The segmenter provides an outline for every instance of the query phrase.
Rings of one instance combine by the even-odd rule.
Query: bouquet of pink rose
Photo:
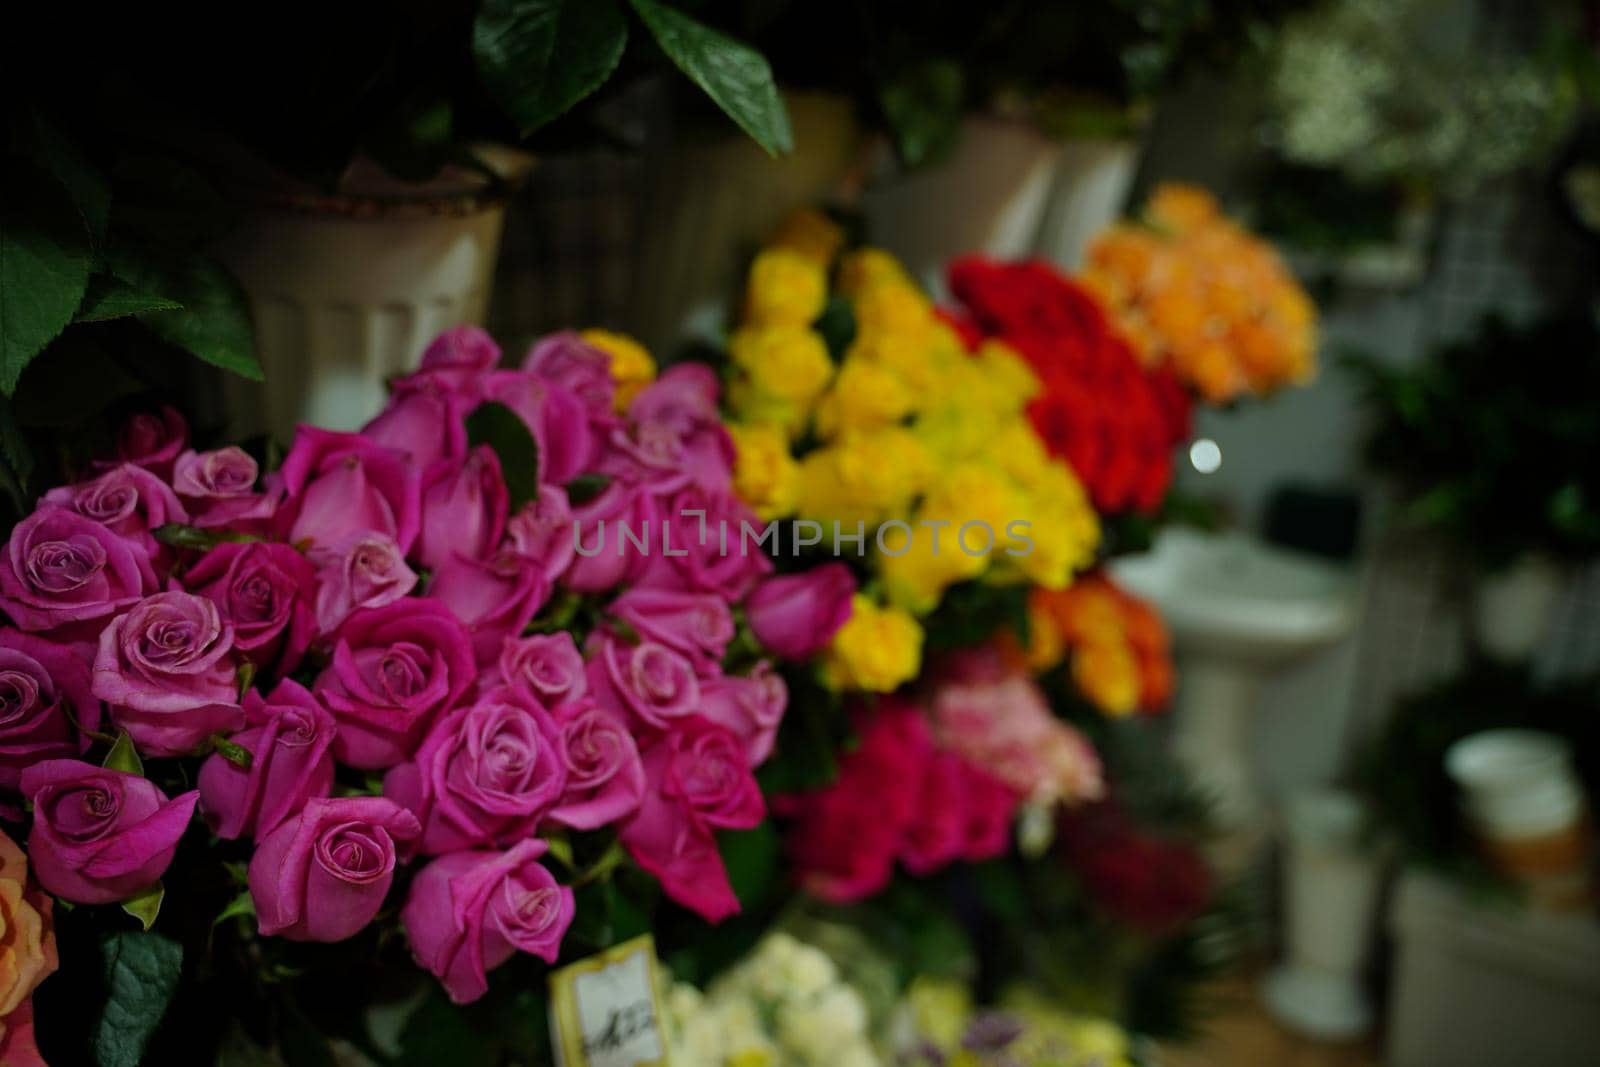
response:
[[[395,382],[389,406],[358,434],[302,427],[275,471],[238,447],[195,452],[174,410],[128,424],[116,459],[48,495],[9,535],[0,576],[0,802],[40,886],[70,906],[120,904],[151,928],[163,899],[162,880],[182,852],[185,901],[217,882],[224,892],[207,918],[255,915],[245,941],[344,942],[376,923],[402,929],[411,954],[461,1004],[484,996],[488,973],[520,951],[554,963],[578,908],[573,890],[606,879],[630,858],[671,900],[713,922],[740,909],[717,844],[718,831],[755,827],[766,813],[752,770],[769,756],[788,695],[772,657],[803,659],[825,645],[847,618],[856,584],[842,564],[779,577],[765,553],[737,538],[749,512],[732,492],[733,446],[718,417],[719,382],[703,365],[676,365],[649,384],[615,379],[608,352],[571,333],[544,338],[512,369],[482,331],[458,327],[431,345],[418,372]],[[136,1063],[164,1005],[152,1019],[90,1028],[98,1061]]]

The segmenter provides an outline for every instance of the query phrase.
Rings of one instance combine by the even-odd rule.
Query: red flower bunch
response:
[[[1180,930],[1204,912],[1214,897],[1214,880],[1207,862],[1193,845],[1137,827],[1123,808],[1113,799],[1063,812],[1059,822],[1060,855],[1081,880],[1095,908],[1115,921],[1151,936],[1161,936]]]
[[[974,256],[953,261],[948,272],[950,288],[970,318],[962,332],[971,340],[979,336],[996,338],[1022,354],[1044,386],[1029,408],[1032,422],[1052,453],[1071,464],[1101,513],[1156,510],[1171,480],[1171,449],[1189,435],[1189,401],[1182,387],[1169,371],[1144,369],[1094,293],[1042,261],[1003,263]]]

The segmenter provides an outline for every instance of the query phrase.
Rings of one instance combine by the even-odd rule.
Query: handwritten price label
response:
[[[550,974],[552,1041],[559,1067],[665,1067],[668,1061],[660,1023],[661,1011],[657,995],[656,960],[653,939],[646,934]]]

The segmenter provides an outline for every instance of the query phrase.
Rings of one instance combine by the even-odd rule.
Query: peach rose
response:
[[[34,1041],[31,996],[38,984],[57,969],[58,963],[49,896],[36,886],[29,886],[27,861],[23,851],[8,837],[0,832],[0,1062],[9,1067],[45,1067]]]

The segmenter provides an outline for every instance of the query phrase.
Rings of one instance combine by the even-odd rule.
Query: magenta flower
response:
[[[97,522],[64,508],[45,503],[14,527],[0,563],[0,608],[19,629],[36,632],[55,632],[70,628],[75,636],[93,637],[109,616],[130,606],[158,585],[148,556],[141,548]]]
[[[183,577],[190,590],[212,601],[233,628],[235,648],[258,667],[288,673],[297,666],[316,633],[312,599],[316,585],[315,569],[305,556],[283,543],[246,542],[219,544],[193,565]]]
[[[266,699],[252,689],[244,700],[245,728],[229,740],[252,755],[248,770],[215,752],[202,765],[198,779],[201,815],[220,838],[251,837],[258,840],[302,809],[310,798],[327,796],[332,789],[334,766],[331,748],[336,729],[333,718],[303,686],[285,678]]]

